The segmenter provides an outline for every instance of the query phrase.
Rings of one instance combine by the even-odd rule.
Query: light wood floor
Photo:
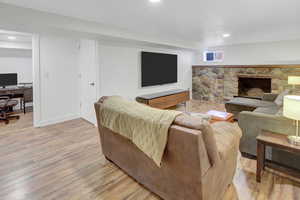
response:
[[[141,186],[114,165],[106,161],[101,151],[100,142],[96,128],[83,120],[79,119],[66,122],[42,128],[32,128],[32,114],[28,113],[19,120],[13,122],[7,126],[0,124],[0,200],[42,200],[52,199],[99,200],[157,200],[159,198]],[[266,199],[281,200],[300,199],[300,187],[299,180],[292,180],[272,173],[269,171],[263,174],[262,183],[257,184],[255,180],[255,175],[256,161],[242,158],[241,157],[233,184],[228,190],[224,197],[225,200],[246,200],[257,199],[262,200]],[[189,110],[196,111],[205,111],[211,109],[223,109],[223,105],[207,104],[194,102],[189,105]]]

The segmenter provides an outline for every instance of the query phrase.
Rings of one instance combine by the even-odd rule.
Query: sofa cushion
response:
[[[278,113],[280,107],[276,106],[272,106],[270,107],[260,107],[254,110],[253,112],[267,114],[273,115]]]
[[[227,104],[232,104],[246,106],[257,108],[260,107],[268,107],[275,106],[277,105],[273,102],[268,101],[264,101],[255,99],[247,98],[237,97],[227,102]]]
[[[290,92],[290,91],[291,90],[287,89],[285,90],[277,96],[277,97],[274,102],[276,105],[281,106],[283,105],[283,101],[284,97],[285,96],[291,93]]]

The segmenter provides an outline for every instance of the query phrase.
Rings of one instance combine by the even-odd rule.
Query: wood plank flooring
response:
[[[106,160],[101,152],[99,137],[95,127],[81,119],[74,120],[41,128],[32,128],[32,112],[22,116],[19,121],[15,121],[7,126],[0,124],[0,200],[45,200],[52,199],[67,200],[71,199],[80,200],[157,200],[160,198],[153,194],[129,177],[118,168]],[[264,200],[268,199],[275,200],[293,200],[300,199],[300,180],[280,176],[269,171],[263,174],[261,184],[256,183],[255,178],[256,161],[244,158],[240,158],[234,182],[225,195],[223,200],[250,200],[255,199]],[[223,105],[207,104],[196,102],[192,102],[189,106],[189,110],[196,111],[206,111],[210,109],[223,109]]]

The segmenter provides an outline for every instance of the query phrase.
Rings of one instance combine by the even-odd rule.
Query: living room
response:
[[[9,120],[8,124],[0,120],[0,182],[0,199],[299,199],[300,192],[297,135],[298,102],[300,69],[300,42],[298,26],[297,9],[300,5],[296,2],[272,2],[268,0],[239,3],[231,2],[192,1],[188,4],[182,1],[148,0],[131,2],[103,1],[80,2],[60,1],[41,2],[37,1],[0,0],[0,29],[12,33],[23,33],[31,36],[32,42],[30,58],[32,63],[31,79],[33,91],[33,107],[24,114],[17,105],[0,108],[6,112],[15,111],[20,118]],[[11,66],[0,74],[16,73]],[[143,137],[134,138],[136,133],[146,133]],[[0,100],[7,105],[8,99]]]

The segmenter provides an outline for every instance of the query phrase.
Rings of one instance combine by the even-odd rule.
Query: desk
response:
[[[23,86],[21,87],[16,87],[0,88],[0,96],[7,96],[11,98],[20,98],[21,100],[21,105],[23,108],[25,114],[25,104],[33,101],[33,91],[32,86]]]

